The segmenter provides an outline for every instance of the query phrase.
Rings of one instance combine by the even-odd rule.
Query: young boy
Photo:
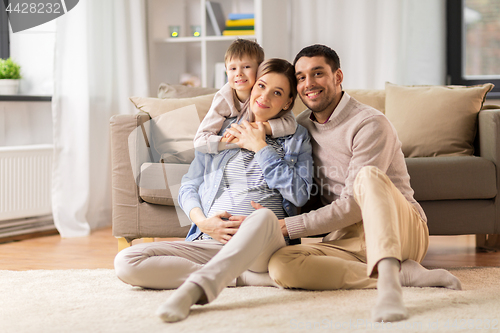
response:
[[[264,52],[261,46],[256,42],[244,39],[236,39],[229,47],[225,55],[225,63],[228,81],[215,95],[210,109],[200,125],[196,134],[194,141],[195,149],[201,152],[208,153],[219,153],[219,142],[228,140],[218,134],[222,127],[224,121],[228,118],[239,116],[245,104],[249,98],[251,90],[256,80],[257,68],[264,59]],[[293,113],[289,112],[283,117],[270,120],[264,124],[267,135],[272,135],[272,137],[279,137],[294,134],[296,129],[296,122]]]

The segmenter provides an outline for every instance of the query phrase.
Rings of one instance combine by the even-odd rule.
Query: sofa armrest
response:
[[[480,156],[485,158],[491,161],[498,166],[500,159],[500,109],[496,109],[494,110],[484,110],[480,111],[479,116],[479,142]]]
[[[496,167],[496,181],[497,195],[495,199],[496,213],[495,225],[494,229],[496,234],[500,234],[500,166],[500,109],[493,109],[491,110],[482,110],[479,114],[479,144],[480,156],[493,162]]]
[[[141,112],[134,115],[115,115],[110,120],[111,151],[112,179],[113,235],[120,237],[131,233],[130,228],[136,228],[138,210],[137,208],[141,201],[136,180],[140,171],[140,167],[142,163],[151,161],[151,156],[149,147],[147,125],[150,118],[148,114]]]

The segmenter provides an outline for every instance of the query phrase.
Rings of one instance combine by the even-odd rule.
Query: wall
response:
[[[55,19],[42,25],[23,31],[15,33],[10,32],[10,54],[13,59],[21,65],[21,72],[22,78],[20,84],[20,94],[29,95],[53,95],[53,76],[56,26]]]
[[[344,74],[344,87],[362,89],[383,89],[386,81],[398,84],[410,85],[419,84],[444,84],[446,68],[445,58],[446,54],[445,0],[328,0],[291,0],[291,53],[288,59],[293,59],[296,53],[305,46],[317,43],[326,44],[338,52]]]
[[[15,101],[0,101],[0,146],[12,146],[42,144],[48,144],[52,143],[52,126],[51,103],[42,101],[33,102]]]
[[[21,65],[21,73],[22,77],[19,90],[19,95],[46,95],[51,96],[53,92],[53,79],[55,36],[56,27],[55,20],[24,31],[14,33],[10,32],[10,56]],[[41,101],[0,101],[0,146],[11,146],[41,144],[52,144],[52,117],[51,102]]]

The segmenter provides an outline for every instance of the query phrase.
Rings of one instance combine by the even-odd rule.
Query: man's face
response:
[[[295,63],[295,70],[298,83],[297,86],[298,94],[305,105],[315,113],[326,113],[330,114],[334,109],[340,100],[341,96],[341,85],[343,78],[342,70],[338,69],[334,72],[323,56],[316,56],[312,57],[302,57]]]

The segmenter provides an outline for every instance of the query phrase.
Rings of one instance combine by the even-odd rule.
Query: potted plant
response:
[[[19,81],[21,77],[20,72],[20,66],[10,58],[6,59],[0,59],[0,95],[14,95],[18,93]]]

